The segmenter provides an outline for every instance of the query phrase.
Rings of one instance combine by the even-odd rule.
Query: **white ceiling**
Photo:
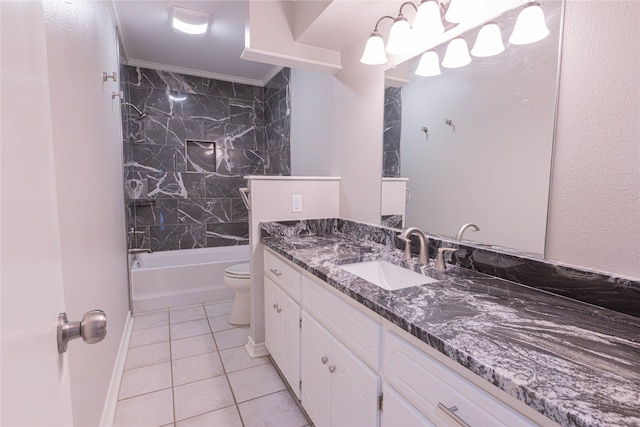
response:
[[[112,0],[117,17],[121,43],[121,52],[126,64],[261,86],[280,69],[273,65],[240,59],[245,45],[244,37],[249,15],[249,0],[213,1],[196,0],[192,1]],[[323,11],[302,28],[296,38],[298,42],[334,50],[341,51],[368,36],[380,15],[396,13],[401,0],[366,1],[362,0],[298,0],[293,4],[295,9],[306,9],[312,1]],[[203,36],[191,36],[174,31],[171,26],[171,9],[174,5],[210,13],[211,29]]]
[[[121,41],[121,54],[127,64],[250,84],[261,84],[278,69],[272,65],[243,60],[240,56],[244,48],[245,25],[248,21],[249,1],[166,1],[144,0],[114,0]],[[175,31],[171,27],[171,9],[174,5],[210,13],[210,30],[203,36],[192,36]]]

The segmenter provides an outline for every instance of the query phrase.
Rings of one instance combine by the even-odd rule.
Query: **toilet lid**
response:
[[[250,278],[250,263],[241,263],[243,264],[238,264],[230,266],[225,269],[225,274],[230,277],[239,278]]]

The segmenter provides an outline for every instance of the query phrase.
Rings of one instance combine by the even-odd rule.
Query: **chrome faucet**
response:
[[[418,236],[420,247],[418,259],[419,264],[424,266],[428,264],[429,259],[428,254],[428,250],[426,241],[426,237],[423,231],[416,227],[411,227],[403,230],[397,237],[405,243],[405,248],[404,252],[403,259],[408,260],[412,258],[411,254],[410,245],[411,243],[410,236],[414,234]]]
[[[456,240],[461,241],[462,239],[463,234],[466,230],[468,228],[472,228],[474,232],[475,231],[480,231],[479,227],[476,225],[472,223],[468,223],[461,226],[456,235]]]

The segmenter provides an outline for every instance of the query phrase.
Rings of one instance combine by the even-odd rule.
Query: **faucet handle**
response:
[[[410,260],[412,259],[411,250],[410,246],[411,242],[410,238],[405,237],[401,234],[397,235],[398,239],[405,243],[405,246],[403,255],[403,259],[406,260]]]
[[[447,270],[446,269],[446,264],[444,258],[444,253],[447,252],[454,252],[458,250],[454,248],[450,248],[442,247],[438,248],[438,252],[436,260],[435,269],[441,271]]]

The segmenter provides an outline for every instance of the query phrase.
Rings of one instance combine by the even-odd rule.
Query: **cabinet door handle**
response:
[[[321,362],[323,365],[327,363],[328,362],[328,358],[326,356],[322,356],[321,358]]]
[[[282,309],[278,307],[277,309],[276,307],[276,312],[279,313],[283,310]]]
[[[270,269],[270,271],[277,277],[279,277],[283,274],[280,272],[276,269]]]
[[[275,309],[279,308],[278,307],[278,304],[274,303],[272,307]]]
[[[455,406],[448,407],[443,404],[444,403],[438,402],[437,407],[441,410],[448,416],[456,423],[460,426],[463,427],[469,427],[471,426],[467,423],[455,413],[455,412],[459,409]]]
[[[328,369],[330,373],[334,373],[336,369],[334,365],[330,365],[329,364]]]

